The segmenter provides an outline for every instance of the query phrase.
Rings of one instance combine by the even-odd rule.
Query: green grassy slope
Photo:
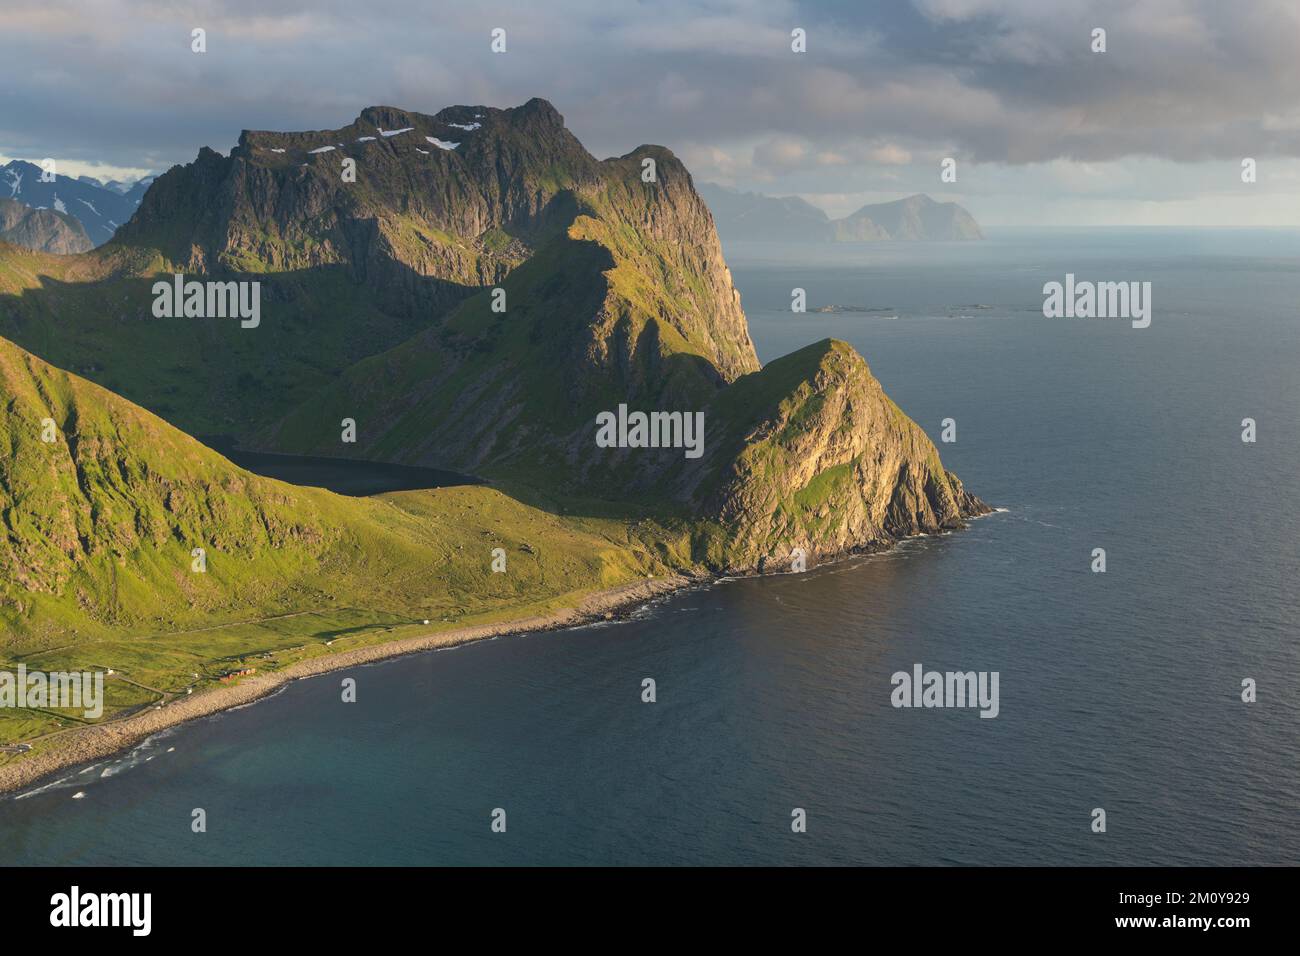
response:
[[[429,315],[383,309],[371,289],[354,281],[341,265],[274,274],[229,273],[221,277],[261,282],[262,325],[244,330],[236,318],[153,318],[153,283],[171,279],[171,265],[151,250],[107,246],[78,257],[45,255],[0,243],[0,333],[59,367],[73,371],[149,409],[192,435],[239,435],[265,425],[330,382],[361,355],[405,340],[429,324]]]
[[[620,521],[556,517],[485,487],[460,487],[356,499],[254,476],[131,403],[0,340],[0,520],[0,667],[109,667],[148,687],[174,691],[193,682],[193,672],[213,678],[226,659],[270,652],[281,664],[298,655],[322,652],[324,640],[389,640],[422,618],[446,624],[516,616],[665,569],[663,563]],[[51,716],[0,712],[0,741],[6,738]],[[491,550],[499,546],[508,552],[508,573],[491,573]],[[207,572],[193,572],[191,551],[198,546],[207,550]],[[116,707],[127,706],[137,693],[123,683]]]

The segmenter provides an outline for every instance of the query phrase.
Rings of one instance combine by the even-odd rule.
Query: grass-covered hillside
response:
[[[271,654],[263,669],[305,654],[325,652],[325,642],[392,639],[423,620],[447,624],[517,616],[575,601],[579,595],[664,570],[664,563],[618,521],[560,517],[526,506],[490,488],[471,486],[352,498],[254,476],[147,412],[0,339],[0,518],[0,668],[12,670],[21,660],[31,668],[109,668],[142,685],[172,692],[194,683],[193,673],[211,680],[235,658]],[[49,714],[0,712],[0,740],[14,739],[17,729],[54,720]],[[491,572],[491,550],[500,546],[507,553],[508,573]],[[206,551],[206,572],[193,571],[194,548]],[[132,685],[117,681],[109,684],[133,700]]]

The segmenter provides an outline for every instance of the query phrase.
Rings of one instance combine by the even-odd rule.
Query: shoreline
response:
[[[57,772],[113,756],[166,729],[260,700],[294,681],[381,660],[472,643],[496,637],[571,628],[605,620],[698,582],[685,576],[675,575],[661,578],[648,578],[588,595],[572,608],[510,621],[461,627],[348,650],[297,662],[275,672],[257,675],[227,687],[215,688],[194,696],[180,697],[158,709],[151,707],[114,721],[68,730],[42,750],[39,744],[26,759],[0,767],[0,794],[10,794],[30,787]]]
[[[785,573],[759,569],[695,576],[676,574],[658,578],[646,578],[587,595],[571,608],[504,622],[461,627],[359,648],[297,662],[279,671],[253,676],[236,684],[177,699],[159,709],[149,708],[118,720],[64,731],[49,750],[34,749],[30,758],[0,767],[0,797],[24,790],[61,771],[113,756],[166,729],[261,700],[294,681],[387,659],[468,644],[496,637],[565,629],[616,619],[616,615],[644,606],[653,600],[697,584]],[[940,537],[944,532],[923,532],[872,545],[816,555],[816,567],[891,551],[911,539]],[[1001,512],[976,499],[980,510],[964,516],[967,522]]]

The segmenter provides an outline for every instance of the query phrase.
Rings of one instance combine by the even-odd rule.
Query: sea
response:
[[[168,730],[119,757],[74,770],[0,803],[0,864],[343,865],[1296,865],[1300,853],[1300,231],[1180,229],[992,230],[985,242],[812,245],[729,243],[724,248],[764,362],[829,336],[854,345],[891,396],[937,443],[945,464],[997,511],[943,537],[910,539],[892,551],[780,575],[718,582],[662,598],[621,622],[485,641],[302,680],[255,704]],[[1044,286],[1072,274],[1077,282],[1151,282],[1150,327],[1119,319],[1044,318]],[[998,674],[997,717],[971,707],[894,707],[895,674],[926,671]],[[357,702],[341,703],[341,678],[356,678]],[[793,289],[804,289],[809,311],[791,312]]]

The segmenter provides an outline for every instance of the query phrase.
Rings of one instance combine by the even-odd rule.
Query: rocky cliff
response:
[[[985,504],[966,491],[958,478],[944,469],[931,439],[888,398],[860,355],[844,342],[826,339],[775,361],[720,393],[710,408],[710,453],[695,472],[699,483],[687,486],[701,513],[717,516],[726,533],[715,560],[729,567],[787,566],[793,548],[812,556],[879,548],[910,535],[935,533],[963,526],[965,518],[989,512]]]

